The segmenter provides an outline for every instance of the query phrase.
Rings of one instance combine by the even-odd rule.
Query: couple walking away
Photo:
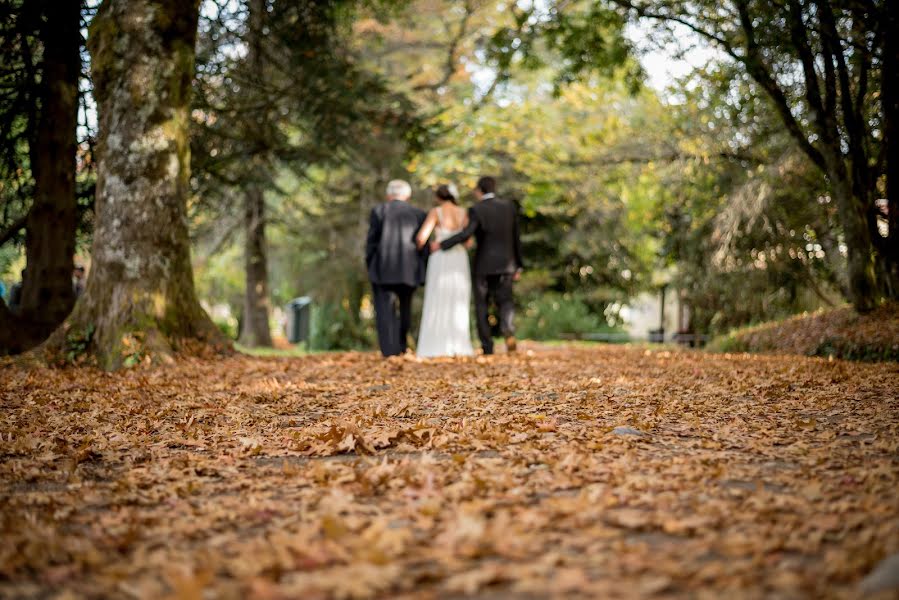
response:
[[[489,316],[490,299],[496,305],[500,326],[508,351],[515,352],[513,282],[518,280],[523,266],[516,204],[495,196],[496,182],[492,177],[481,177],[474,192],[478,202],[466,212],[458,204],[458,192],[452,184],[437,187],[435,207],[428,213],[408,204],[412,189],[406,181],[394,180],[387,185],[387,201],[372,209],[366,247],[366,262],[372,287],[380,349],[384,356],[404,354],[407,347],[406,337],[411,327],[411,303],[415,289],[425,283],[425,293],[417,352],[422,357],[451,356],[469,356],[474,354],[469,333],[469,309],[472,286],[474,290],[477,329],[484,355],[494,353]],[[473,236],[476,243],[473,279],[471,275],[466,247],[470,245]]]

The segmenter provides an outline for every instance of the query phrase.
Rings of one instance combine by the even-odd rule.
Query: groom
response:
[[[488,316],[488,299],[492,297],[498,309],[500,329],[505,337],[507,351],[514,352],[516,348],[514,322],[513,282],[518,281],[523,268],[517,208],[512,201],[501,199],[496,196],[496,180],[492,177],[486,176],[480,178],[474,191],[478,203],[469,209],[469,223],[462,231],[439,244],[435,242],[431,245],[432,252],[441,249],[446,250],[474,235],[477,241],[473,273],[477,329],[484,354],[493,354],[493,342]]]
[[[373,299],[380,350],[385,357],[403,354],[406,350],[406,340],[411,324],[411,300],[416,287],[424,283],[426,269],[425,254],[417,249],[415,237],[426,217],[426,213],[408,203],[411,193],[411,186],[403,180],[389,181],[386,192],[387,201],[372,208],[366,246],[366,262],[368,274],[373,288]]]

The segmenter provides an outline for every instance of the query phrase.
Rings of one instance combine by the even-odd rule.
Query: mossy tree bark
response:
[[[91,272],[85,292],[71,315],[46,343],[47,353],[83,351],[93,354],[104,368],[115,368],[148,357],[165,357],[190,340],[224,345],[224,339],[197,301],[192,272],[185,206],[189,182],[189,153],[188,126],[191,83],[193,75],[199,0],[104,0],[91,26],[88,39],[99,118],[98,173],[95,228]]]
[[[14,315],[4,306],[0,313],[0,354],[16,354],[32,348],[46,339],[71,311],[75,300],[72,283],[76,222],[76,197],[75,182],[77,142],[76,137],[81,40],[80,33],[80,16],[81,4],[79,0],[41,0],[36,4],[41,20],[38,32],[42,53],[40,66],[41,78],[37,91],[39,101],[34,138],[30,140],[29,156],[35,183],[33,203],[25,221],[27,270],[24,278],[20,305]]]

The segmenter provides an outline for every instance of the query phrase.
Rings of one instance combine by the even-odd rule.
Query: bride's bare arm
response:
[[[462,225],[462,229],[466,228],[469,223],[468,211],[463,210]],[[474,237],[470,237],[462,244],[468,249],[472,248],[474,245]]]
[[[416,237],[416,242],[418,249],[422,249],[425,245],[430,237],[437,222],[437,218],[436,209],[431,209],[421,227]]]

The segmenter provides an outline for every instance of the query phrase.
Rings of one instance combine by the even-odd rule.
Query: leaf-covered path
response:
[[[0,507],[0,597],[65,597],[213,598],[461,598],[470,593],[489,598],[596,597],[857,597],[858,583],[883,557],[899,552],[899,367],[791,357],[735,356],[609,347],[537,349],[512,357],[450,361],[382,360],[372,354],[323,355],[300,359],[231,358],[220,362],[187,360],[165,368],[106,374],[90,370],[24,370],[8,363],[0,367]]]

